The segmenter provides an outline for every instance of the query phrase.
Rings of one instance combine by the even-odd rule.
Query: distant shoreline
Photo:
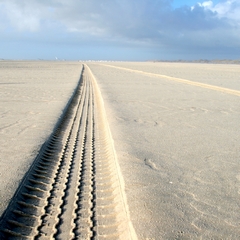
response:
[[[138,61],[134,61],[110,60],[59,60],[35,59],[0,59],[0,62],[7,61],[12,62],[10,61],[17,62],[38,62],[36,61],[45,62],[87,62],[91,61],[94,62],[125,62],[158,62],[177,63],[200,63],[219,64],[240,64],[240,59],[236,60],[224,59],[218,59],[210,60],[206,59],[190,60],[185,60],[181,59],[175,60],[148,60]]]

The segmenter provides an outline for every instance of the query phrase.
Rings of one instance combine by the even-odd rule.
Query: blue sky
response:
[[[240,0],[224,0],[204,1],[186,0],[182,1],[176,0],[49,0],[0,0],[0,59],[40,59],[93,60],[135,60],[140,61],[144,60],[209,59],[240,59]]]

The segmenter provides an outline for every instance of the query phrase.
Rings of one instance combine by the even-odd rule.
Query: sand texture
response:
[[[108,63],[88,64],[96,78],[101,90],[119,162],[124,178],[131,219],[139,239],[240,239],[240,203],[239,199],[240,189],[240,137],[239,133],[240,123],[240,69],[238,65],[189,64],[182,63]]]
[[[39,152],[30,169],[25,176],[8,207],[0,220],[0,239],[123,239],[137,239],[130,221],[124,190],[124,185],[118,165],[114,148],[101,96],[94,77],[88,67],[84,66],[81,72],[81,76],[76,88],[54,130]]]
[[[41,146],[52,131],[57,121],[75,88],[79,79],[81,70],[81,64],[76,62],[60,63],[62,62],[36,62],[0,61],[0,154],[0,215],[2,214],[9,200],[12,196],[22,178],[34,159]]]
[[[240,135],[238,134],[240,126],[240,70],[239,65],[178,63],[88,62],[83,65],[78,62],[28,62],[0,61],[0,135],[0,215],[0,239],[138,239],[142,240],[175,239],[240,239],[240,198]]]

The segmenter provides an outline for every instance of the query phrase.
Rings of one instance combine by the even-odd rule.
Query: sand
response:
[[[81,64],[77,62],[52,62],[34,61],[30,62],[16,61],[0,61],[0,155],[0,215],[2,214],[22,178],[36,156],[41,146],[51,133],[56,123],[75,88],[79,79],[81,70]]]
[[[127,205],[132,224],[139,239],[239,239],[240,233],[239,203],[240,185],[239,144],[240,110],[239,105],[240,83],[240,70],[238,65],[189,64],[185,63],[137,63],[117,62],[87,63],[96,79],[102,95],[120,169],[124,181]],[[1,90],[0,115],[1,116],[0,161],[0,214],[4,211],[19,182],[31,164],[41,146],[52,131],[77,83],[81,69],[81,64],[76,62],[5,62],[0,62]]]
[[[240,167],[239,163],[240,151],[240,137],[238,133],[240,125],[239,91],[240,87],[240,70],[238,65],[189,64],[175,63],[107,63],[89,65],[96,77],[101,90],[120,165],[126,185],[126,191],[132,222],[139,239],[239,239],[240,233],[239,203],[240,185]],[[106,64],[119,67],[174,77],[211,85],[212,89],[176,81],[171,78],[152,76],[139,72],[105,66]],[[236,90],[233,94],[220,91],[216,86]]]

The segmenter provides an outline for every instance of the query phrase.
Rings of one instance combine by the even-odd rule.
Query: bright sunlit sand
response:
[[[102,93],[120,165],[126,185],[126,190],[131,218],[139,239],[237,239],[240,233],[239,216],[239,203],[240,183],[239,146],[240,138],[238,132],[240,125],[239,95],[240,91],[240,70],[238,65],[177,63],[107,63],[89,65],[96,77]]]
[[[42,62],[0,61],[0,134],[0,177],[1,181],[0,188],[0,213],[2,213],[17,187],[21,179],[32,162],[41,146],[50,134],[62,112],[79,80],[81,69],[81,65],[76,62],[60,63],[62,62]]]
[[[139,239],[238,239],[240,235],[239,203],[240,185],[240,166],[239,162],[240,152],[239,142],[240,114],[239,102],[240,98],[240,65],[178,63],[128,62],[85,62],[92,72],[101,92],[120,170],[124,183],[127,209],[133,229]],[[49,136],[78,83],[82,67],[80,62],[37,62],[0,61],[0,68],[0,183],[0,214],[3,213],[19,184],[35,158],[41,146]]]

